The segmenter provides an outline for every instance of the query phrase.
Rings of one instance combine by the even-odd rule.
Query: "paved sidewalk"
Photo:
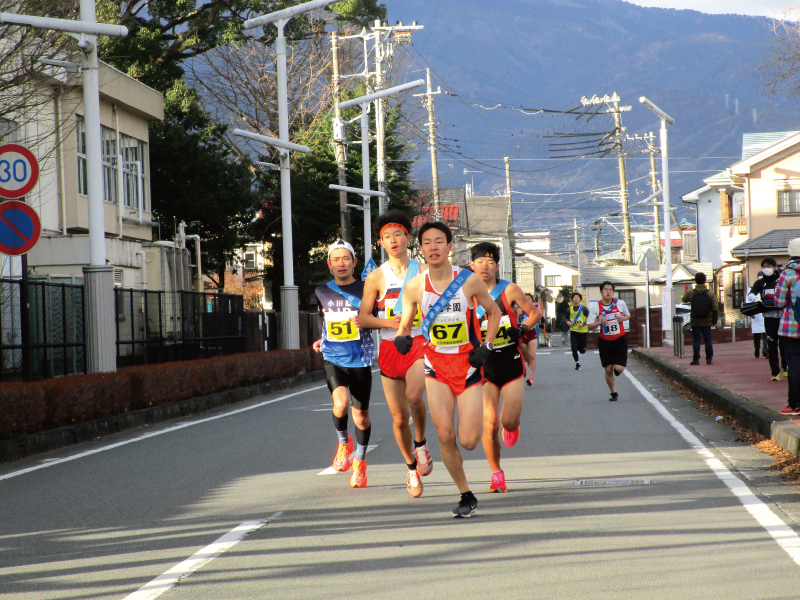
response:
[[[705,364],[704,348],[701,348],[701,365],[691,367],[692,347],[686,346],[684,359],[673,356],[673,347],[650,348],[648,351],[681,367],[709,382],[726,389],[750,401],[777,412],[787,406],[788,380],[782,377],[776,382],[771,380],[771,373],[768,360],[754,357],[753,341],[738,342],[714,345],[713,365]],[[795,418],[795,422],[800,424],[800,418]]]

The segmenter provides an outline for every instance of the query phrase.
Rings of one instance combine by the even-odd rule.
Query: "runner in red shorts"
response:
[[[402,355],[413,349],[412,327],[418,306],[424,316],[422,330],[429,342],[425,351],[425,377],[431,416],[436,427],[443,461],[461,494],[461,500],[452,513],[454,517],[471,517],[477,509],[477,500],[468,485],[457,441],[467,450],[473,450],[480,441],[483,427],[482,368],[493,347],[500,320],[500,310],[489,294],[483,282],[471,271],[452,266],[448,258],[452,248],[452,232],[445,224],[436,222],[423,224],[418,235],[421,251],[429,267],[428,271],[416,277],[407,284],[404,292],[402,318],[394,344]],[[478,304],[485,310],[489,321],[484,344],[480,342],[480,330],[474,311]],[[458,410],[458,428],[456,433],[455,411]]]
[[[375,226],[379,242],[387,252],[388,260],[379,268],[367,275],[359,318],[360,327],[380,330],[382,340],[379,352],[379,363],[385,396],[393,418],[394,435],[407,465],[407,491],[413,497],[420,497],[424,491],[421,476],[429,475],[433,468],[425,437],[427,410],[423,397],[425,386],[423,362],[426,341],[420,331],[421,318],[418,309],[412,327],[413,346],[407,355],[400,354],[394,346],[394,339],[401,319],[398,301],[406,282],[428,267],[410,259],[407,250],[410,239],[411,222],[404,214],[389,212],[378,217]],[[409,416],[413,417],[414,429],[413,445]],[[377,304],[377,317],[373,316],[373,307]]]

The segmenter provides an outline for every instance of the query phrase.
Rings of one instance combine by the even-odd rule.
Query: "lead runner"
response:
[[[500,320],[500,311],[478,276],[468,270],[452,266],[448,258],[452,248],[452,232],[443,222],[432,222],[422,226],[418,234],[421,251],[429,267],[428,271],[417,276],[407,284],[404,292],[402,318],[394,343],[400,354],[406,355],[413,349],[412,327],[418,306],[423,313],[422,333],[429,340],[425,350],[425,376],[431,417],[436,427],[443,461],[462,495],[459,503],[453,511],[453,517],[470,517],[475,514],[478,501],[468,485],[457,441],[467,450],[475,449],[481,439],[483,414],[481,370],[493,347]],[[487,312],[488,321],[485,342],[481,344],[479,336],[480,327],[473,312],[479,304]],[[456,435],[455,422],[456,409],[458,413],[458,427]]]
[[[424,363],[425,338],[421,334],[421,318],[418,308],[412,324],[412,350],[406,356],[399,353],[393,344],[401,319],[402,297],[406,284],[427,267],[409,258],[408,247],[412,225],[405,215],[392,211],[378,217],[375,226],[379,241],[388,254],[388,260],[367,276],[359,318],[360,326],[372,329],[380,328],[381,342],[379,353],[379,363],[384,393],[393,418],[394,435],[407,466],[407,491],[412,498],[420,497],[424,491],[421,477],[430,474],[433,468],[425,437],[427,410],[423,397],[425,386]],[[409,423],[409,416],[413,417],[415,434],[413,438]],[[377,304],[378,317],[373,316],[373,307]]]

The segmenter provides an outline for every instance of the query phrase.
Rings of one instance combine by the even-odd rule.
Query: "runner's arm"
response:
[[[593,330],[597,328],[606,322],[605,317],[599,317],[599,307],[596,313],[593,306],[589,311],[589,316],[587,322],[588,328]],[[596,319],[593,321],[592,319]]]
[[[490,296],[486,286],[480,278],[473,273],[467,280],[463,287],[466,298],[474,297],[485,310],[488,321],[485,343],[493,343],[495,339],[499,326],[502,313],[494,300]]]
[[[528,314],[528,318],[523,322],[530,330],[540,321],[542,314],[540,308],[526,296],[518,285],[511,283],[507,289],[506,295],[510,303],[514,303],[521,308],[523,312]]]
[[[383,282],[383,273],[380,269],[376,269],[369,274],[365,282],[361,305],[358,316],[359,322],[358,326],[362,329],[396,328],[396,323],[395,319],[380,319],[372,314],[376,301],[380,294]]]
[[[422,276],[418,275],[408,282],[403,293],[403,303],[401,321],[397,333],[398,336],[407,336],[411,334],[413,322],[416,315],[417,306],[422,302]]]

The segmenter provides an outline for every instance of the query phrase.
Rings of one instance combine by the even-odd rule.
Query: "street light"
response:
[[[294,285],[291,200],[290,161],[288,152],[282,152],[280,158],[281,180],[281,202],[282,232],[284,256],[284,283],[281,287],[281,346],[285,349],[299,349],[299,307],[298,288]],[[284,28],[288,20],[295,16],[328,6],[336,0],[316,0],[248,20],[244,22],[243,29],[248,30],[275,22],[278,32],[276,40],[278,113],[280,145],[273,142],[264,142],[286,150],[304,151],[289,146],[287,78],[286,43]]]
[[[674,120],[662,110],[644,96],[639,101],[658,116],[661,121],[660,136],[662,167],[663,202],[658,205],[663,205],[664,213],[665,247],[665,289],[662,293],[662,327],[665,334],[664,345],[669,346],[673,344],[671,323],[674,310],[674,305],[672,299],[672,252],[670,219],[670,200],[667,139],[667,124],[674,125]]]
[[[106,264],[103,173],[100,114],[99,65],[97,49],[97,35],[124,38],[129,32],[125,26],[96,23],[96,11],[95,0],[80,0],[80,21],[0,12],[0,24],[19,25],[33,28],[65,32],[78,39],[78,46],[82,53],[83,104],[87,166],[87,180],[89,243],[89,265],[83,268],[84,274],[86,369],[89,373],[102,372],[116,371],[115,322],[113,267]],[[76,65],[68,66],[51,61],[49,65],[74,70]]]
[[[362,144],[362,189],[350,188],[343,186],[331,186],[331,189],[349,191],[363,195],[365,269],[371,257],[371,213],[370,196],[386,197],[386,194],[370,193],[369,148],[369,120],[368,116],[370,103],[375,100],[400,93],[426,84],[424,79],[414,81],[389,88],[340,103],[339,107],[343,109],[360,105],[362,110],[360,121]],[[344,128],[341,118],[335,119],[334,128],[335,134],[344,138]],[[343,138],[337,141],[345,142]]]

